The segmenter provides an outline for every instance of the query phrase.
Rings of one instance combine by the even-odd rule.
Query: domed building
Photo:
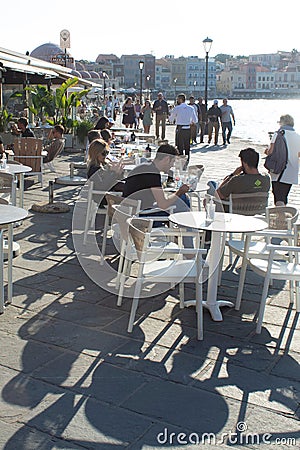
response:
[[[88,71],[82,70],[84,71],[79,71],[79,74],[80,72],[82,78],[85,79],[90,79],[91,77],[90,73]]]
[[[90,73],[91,78],[96,79],[100,79],[100,76],[98,72],[94,71],[90,71],[89,73]]]
[[[81,73],[77,70],[72,70],[71,74],[79,78],[83,78],[82,77]]]
[[[36,48],[32,51],[30,55],[34,57],[51,63],[54,62],[52,58],[61,55],[61,65],[64,65],[64,50],[61,49],[58,45],[51,43],[45,43]],[[67,67],[72,68],[70,69],[75,69],[75,64],[73,63],[67,62]],[[67,55],[70,56],[69,52],[67,52]]]
[[[85,69],[85,67],[83,63],[79,61],[76,61],[75,64],[75,70],[80,71],[84,71]]]

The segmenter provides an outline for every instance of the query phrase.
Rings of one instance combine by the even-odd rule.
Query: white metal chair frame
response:
[[[299,292],[300,270],[299,257],[300,247],[296,246],[281,246],[269,244],[267,247],[269,254],[268,260],[259,258],[259,254],[257,258],[250,258],[249,261],[250,266],[253,271],[264,278],[264,282],[261,299],[256,331],[258,335],[261,331],[270,281],[274,279],[287,281],[288,279],[290,283],[290,304],[294,304],[293,293],[293,282],[295,282],[296,298],[296,310],[298,314],[300,311],[300,299]],[[290,257],[289,261],[280,261],[276,260],[276,251],[284,251],[289,253]],[[299,225],[297,227],[298,230]]]
[[[136,248],[138,259],[138,271],[132,304],[128,327],[128,332],[132,332],[136,312],[143,283],[148,280],[157,283],[170,283],[174,284],[192,282],[196,284],[196,301],[197,323],[197,339],[203,340],[203,316],[202,293],[202,255],[206,254],[206,249],[181,249],[182,255],[194,255],[194,259],[176,259],[156,260],[147,264],[147,254],[150,248],[152,252],[156,250],[150,247],[150,234],[152,227],[153,221],[145,219],[133,218],[129,220],[129,233],[131,242]],[[187,273],[183,280],[182,273]],[[158,253],[161,257],[161,250],[158,249]],[[178,250],[174,250],[174,254],[178,254]]]

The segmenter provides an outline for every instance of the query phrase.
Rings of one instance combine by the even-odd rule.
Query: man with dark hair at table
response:
[[[221,200],[227,200],[231,194],[240,194],[253,193],[254,195],[258,192],[268,192],[270,188],[270,178],[268,174],[260,174],[258,170],[259,157],[259,153],[252,148],[247,148],[240,151],[239,156],[241,160],[241,165],[236,168],[231,174],[225,177],[225,178],[216,191]]]
[[[123,196],[141,200],[143,210],[156,207],[161,208],[161,215],[168,215],[166,210],[171,206],[176,205],[176,211],[189,210],[189,202],[186,194],[190,188],[187,184],[182,184],[179,189],[167,196],[162,187],[161,176],[161,172],[168,173],[171,167],[174,165],[175,157],[178,153],[174,146],[167,144],[163,144],[158,148],[155,159],[150,163],[145,163],[138,166],[133,169],[128,176],[125,182]],[[156,212],[154,215],[157,216]]]
[[[51,162],[62,150],[64,146],[65,140],[63,139],[64,127],[61,125],[55,125],[51,131],[50,130],[49,138],[51,141],[50,143],[44,146],[43,151],[47,151],[47,155],[43,158],[43,162],[46,163]]]
[[[14,127],[12,127],[12,133],[15,134],[19,135],[22,137],[35,137],[35,136],[32,130],[29,129],[28,125],[28,121],[26,117],[20,117],[17,122],[17,125],[14,125]]]

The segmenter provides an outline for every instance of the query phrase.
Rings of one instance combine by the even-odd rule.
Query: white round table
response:
[[[212,232],[212,236],[210,249],[208,253],[207,260],[209,271],[207,294],[207,300],[202,303],[209,311],[214,321],[223,321],[220,306],[228,306],[232,307],[234,303],[224,300],[217,300],[218,281],[219,271],[219,265],[223,254],[225,243],[225,237],[226,233],[244,233],[263,230],[268,227],[266,221],[252,216],[246,216],[235,214],[216,212],[215,219],[211,222],[206,221],[206,212],[182,212],[169,215],[169,220],[180,227],[198,229]],[[186,302],[187,306],[196,302],[195,301],[190,302]]]
[[[0,313],[3,313],[4,309],[4,288],[3,265],[4,260],[3,247],[3,233],[4,229],[8,229],[8,299],[8,303],[12,303],[12,289],[13,285],[12,280],[12,267],[13,245],[13,223],[18,222],[22,220],[27,217],[28,213],[26,210],[10,205],[4,205],[0,204]]]

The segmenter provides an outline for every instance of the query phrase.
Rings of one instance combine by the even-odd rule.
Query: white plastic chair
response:
[[[131,265],[132,263],[137,260],[136,250],[129,240],[129,225],[128,220],[133,216],[131,206],[125,203],[118,205],[113,205],[114,214],[112,220],[112,228],[116,229],[116,225],[119,235],[120,242],[119,245],[119,258],[118,273],[116,281],[116,287],[119,289],[118,294],[117,306],[121,306],[123,297],[126,279],[130,275]],[[178,255],[182,246],[182,238],[179,234],[178,230],[174,232],[165,228],[153,228],[151,234],[151,244],[152,248],[159,249],[161,254],[165,257],[171,256],[174,259],[174,251],[175,249]],[[173,239],[166,240],[166,234],[167,230],[169,236],[173,237]],[[179,243],[174,242],[176,236]],[[149,257],[153,259],[153,257],[150,251]]]
[[[258,254],[256,258],[249,258],[249,264],[251,269],[260,276],[264,277],[264,281],[256,330],[257,334],[261,333],[261,331],[266,303],[270,281],[274,279],[286,281],[289,281],[290,297],[290,303],[294,304],[294,294],[293,289],[295,286],[296,302],[296,310],[299,314],[300,310],[299,283],[300,279],[300,267],[299,260],[300,246],[285,246],[268,244],[267,249],[269,253],[268,259],[261,259]],[[276,252],[283,251],[289,253],[289,261],[281,260],[276,260]],[[299,232],[300,224],[295,225],[297,236]]]
[[[262,231],[246,234],[245,239],[239,240],[228,240],[227,243],[231,251],[237,255],[237,257],[242,257],[242,264],[240,272],[239,283],[235,307],[236,311],[240,309],[243,288],[246,274],[247,266],[249,263],[249,259],[258,257],[264,259],[269,259],[269,254],[268,245],[271,242],[272,238],[279,239],[291,245],[295,243],[297,230],[294,225],[298,218],[298,211],[296,208],[283,206],[284,207],[270,207],[266,209],[266,219],[268,223],[268,228]],[[283,246],[280,246],[280,250],[276,250],[275,259],[287,259],[286,253]]]
[[[121,193],[117,192],[108,192],[104,195],[107,202],[105,219],[103,233],[102,249],[101,252],[103,257],[105,256],[107,239],[108,232],[110,228],[111,222],[115,211],[113,207],[115,205],[121,205],[130,209],[131,214],[135,215],[139,213],[141,204],[142,201],[129,198],[125,198],[121,196]]]
[[[162,259],[161,250],[157,248],[160,259],[147,262],[147,255],[150,250],[153,255],[156,253],[150,243],[150,233],[152,229],[153,221],[137,218],[133,218],[129,220],[129,233],[131,241],[136,250],[138,259],[138,270],[128,327],[128,332],[132,332],[133,326],[141,292],[144,283],[148,281],[152,283],[170,283],[174,285],[181,283],[194,283],[196,287],[197,336],[199,340],[203,340],[203,316],[202,293],[202,256],[207,253],[205,249],[181,249],[181,255],[195,256],[191,259]]]
[[[4,172],[0,172],[0,193],[1,203],[11,204],[15,206],[16,204],[16,193],[17,183],[13,174],[8,173]]]
[[[83,244],[85,245],[87,241],[87,238],[89,230],[93,229],[97,215],[107,215],[107,207],[106,205],[99,207],[99,199],[103,199],[108,192],[107,190],[99,190],[94,188],[94,181],[88,179],[87,188],[87,209],[86,213],[84,231]],[[112,194],[121,196],[122,193],[113,192]],[[98,202],[96,199],[98,196]]]
[[[289,243],[294,237],[293,226],[296,222],[300,213],[296,207],[288,206],[283,206],[281,207],[267,207],[265,211],[265,219],[268,224],[268,228],[261,232],[256,232],[251,234],[251,240],[249,244],[249,248],[247,257],[252,257],[258,254],[263,254],[268,255],[266,247],[272,237],[276,237],[276,231],[281,237],[283,230],[284,232],[285,239],[289,239]],[[245,239],[229,239],[226,243],[232,253],[234,253],[237,257],[244,257],[245,251]]]

